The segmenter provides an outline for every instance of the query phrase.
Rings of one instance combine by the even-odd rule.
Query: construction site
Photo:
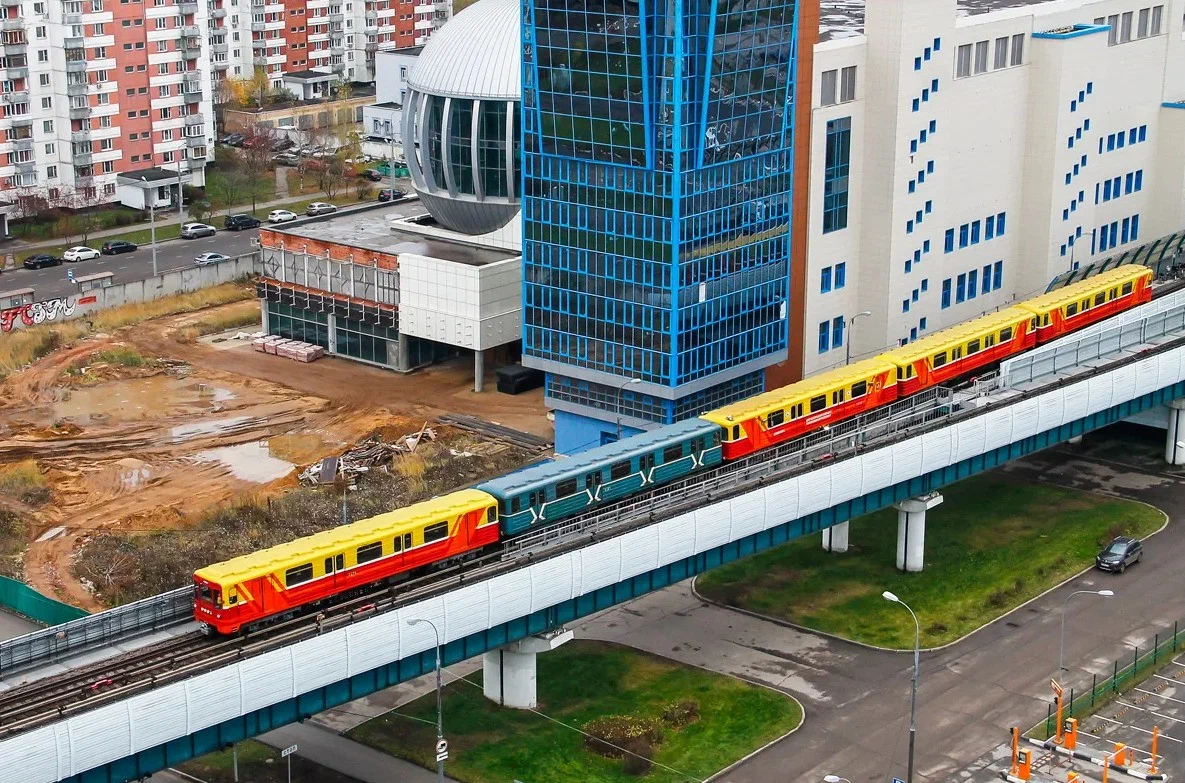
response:
[[[309,364],[257,349],[259,303],[248,295],[231,304],[152,319],[108,332],[78,328],[60,345],[0,382],[0,573],[25,581],[43,594],[89,611],[186,584],[195,567],[393,508],[530,463],[550,446],[551,432],[539,391],[514,396],[472,392],[471,367],[444,364],[406,375],[332,357]],[[453,410],[472,414],[443,423],[437,420]],[[208,323],[240,325],[207,335]]]

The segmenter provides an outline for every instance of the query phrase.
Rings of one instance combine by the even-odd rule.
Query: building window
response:
[[[1012,36],[1012,50],[1010,64],[1012,66],[1018,66],[1023,64],[1024,41],[1025,37],[1023,33]]]
[[[843,317],[839,316],[834,318],[832,322],[832,343],[833,347],[838,348],[843,347],[845,322]]]
[[[977,294],[977,288],[978,274],[977,270],[972,270],[967,273],[967,299],[974,299]]]
[[[995,39],[993,69],[998,70],[1008,66],[1008,61],[1009,37],[1001,37]]]
[[[830,348],[830,325],[828,321],[824,321],[819,324],[818,341],[818,353],[822,354],[827,352]]]
[[[949,308],[951,304],[951,279],[947,279],[943,280],[941,298],[941,308],[944,309]]]
[[[823,106],[835,105],[838,101],[838,70],[829,70],[822,73],[820,105]]]
[[[853,101],[856,97],[856,66],[848,66],[841,69],[840,90],[840,103]]]
[[[993,284],[993,290],[997,290],[1002,287],[1003,269],[1002,261],[997,261],[994,263]]]
[[[824,185],[823,216],[823,233],[829,233],[846,228],[848,224],[848,184],[851,138],[850,117],[827,121],[827,140]]]
[[[836,290],[844,288],[846,284],[846,262],[842,262],[835,265],[834,270],[834,275],[833,279],[834,283],[834,287]]]
[[[953,252],[955,248],[955,233],[953,228],[951,229],[947,229],[945,233],[944,248],[944,252],[949,253]]]
[[[962,303],[966,297],[966,274],[960,274],[957,276],[956,287],[956,303]]]
[[[1151,11],[1150,35],[1159,35],[1161,32],[1162,19],[1164,5],[1154,6]]]
[[[988,69],[989,41],[980,41],[975,44],[975,50],[974,73],[979,74],[986,72]]]
[[[832,267],[824,267],[821,271],[820,293],[826,293],[832,291]]]
[[[971,75],[972,47],[971,43],[958,46],[956,60],[956,78],[963,78]]]

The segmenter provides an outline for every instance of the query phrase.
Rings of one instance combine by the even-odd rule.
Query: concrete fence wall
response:
[[[39,324],[82,317],[92,312],[129,303],[148,301],[179,293],[191,292],[259,274],[262,268],[259,252],[255,251],[214,264],[189,267],[167,272],[147,279],[128,282],[8,308],[0,311],[0,332],[7,332]]]

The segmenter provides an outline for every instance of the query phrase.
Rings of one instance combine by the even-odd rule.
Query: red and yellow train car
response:
[[[1034,347],[1036,343],[1035,318],[1033,313],[1020,307],[1010,307],[948,328],[886,353],[880,357],[895,364],[899,395],[903,398],[927,388],[960,378]]]
[[[194,574],[196,619],[220,634],[231,634],[267,618],[282,615],[356,588],[469,556],[500,540],[496,499],[471,488],[203,568]]]
[[[881,356],[818,374],[800,382],[776,389],[704,414],[700,418],[716,424],[722,428],[723,459],[732,460],[793,439],[811,431],[871,410],[897,399],[896,366]]]
[[[1115,315],[1132,307],[1151,301],[1153,274],[1151,269],[1137,265],[1129,265],[1096,275],[1064,288],[1018,303],[1017,307],[1028,310],[1038,318],[1037,343],[1044,343]]]

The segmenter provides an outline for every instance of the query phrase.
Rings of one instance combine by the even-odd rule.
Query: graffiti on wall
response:
[[[53,299],[21,305],[0,311],[0,332],[7,333],[20,326],[31,326],[54,320],[68,318],[73,315],[77,304],[76,297],[58,297]]]

